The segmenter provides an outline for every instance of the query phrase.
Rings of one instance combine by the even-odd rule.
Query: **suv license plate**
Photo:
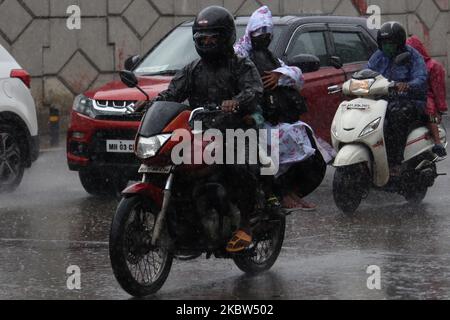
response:
[[[134,153],[134,147],[135,141],[131,140],[107,140],[106,142],[107,152],[110,153]]]

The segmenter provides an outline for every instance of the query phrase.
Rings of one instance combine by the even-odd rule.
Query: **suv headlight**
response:
[[[350,92],[355,95],[368,95],[371,87],[375,81],[375,79],[358,80],[352,79],[350,85]]]
[[[368,135],[377,130],[381,122],[381,119],[383,118],[379,118],[369,124],[361,133],[359,137],[363,137]]]
[[[91,118],[95,118],[95,115],[93,105],[93,100],[81,94],[82,95],[79,95],[75,98],[73,106],[73,110],[77,112],[87,116]]]
[[[141,159],[147,159],[155,156],[166,142],[172,138],[172,134],[164,134],[149,138],[139,137],[137,142],[136,153],[137,157]]]

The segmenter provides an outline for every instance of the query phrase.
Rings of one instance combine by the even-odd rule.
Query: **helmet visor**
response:
[[[201,32],[198,32],[194,34],[194,40],[197,46],[201,48],[214,48],[218,46],[221,38],[221,34],[217,32],[212,32],[205,31]]]

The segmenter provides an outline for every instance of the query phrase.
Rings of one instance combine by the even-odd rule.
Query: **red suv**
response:
[[[324,140],[330,141],[330,130],[332,121],[338,106],[344,98],[340,93],[329,94],[333,86],[342,84],[349,75],[362,68],[377,48],[375,30],[369,30],[365,19],[360,18],[325,16],[288,16],[274,18],[275,28],[271,49],[279,58],[291,64],[303,66],[306,82],[302,93],[308,100],[309,112],[302,120],[310,124]],[[145,96],[137,90],[127,88],[120,82],[112,82],[96,90],[85,93],[75,98],[67,143],[67,152],[69,169],[79,172],[81,183],[88,193],[95,195],[105,195],[121,191],[128,181],[136,179],[139,164],[133,153],[134,139],[143,114],[134,112],[136,105],[145,100]],[[192,41],[192,22],[187,22],[175,28],[163,39],[143,59],[137,56],[129,58],[125,65],[137,74],[140,85],[151,98],[167,88],[171,78],[177,71],[198,57]],[[243,36],[249,17],[239,17],[236,21],[239,36]]]

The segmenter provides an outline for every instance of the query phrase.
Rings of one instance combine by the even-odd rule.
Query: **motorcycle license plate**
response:
[[[134,147],[135,141],[131,140],[107,140],[106,143],[107,152],[110,153],[134,153]]]
[[[144,173],[163,174],[169,174],[171,171],[172,167],[170,166],[166,167],[162,167],[152,166],[142,165],[139,170],[139,173]]]

